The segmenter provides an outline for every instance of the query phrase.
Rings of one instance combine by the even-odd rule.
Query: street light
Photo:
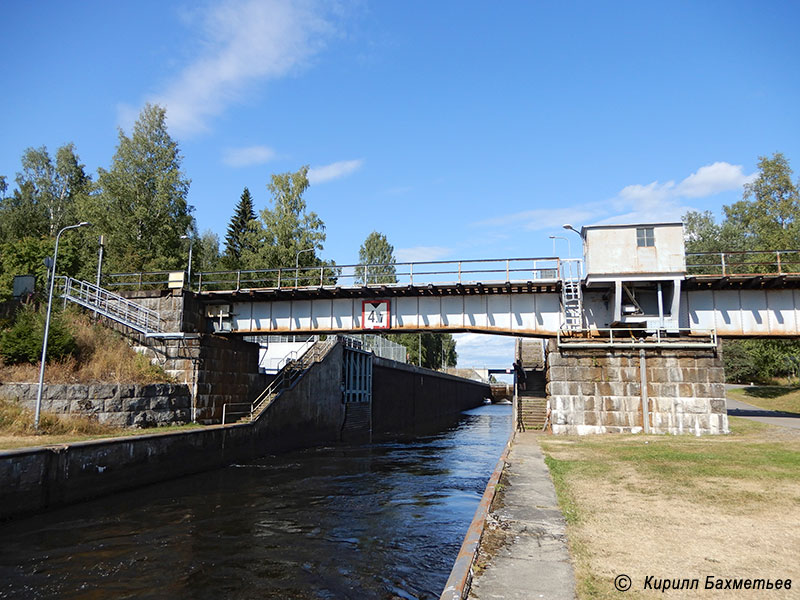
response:
[[[555,256],[556,252],[555,245],[555,240],[557,239],[561,239],[566,241],[568,245],[568,257],[571,258],[571,244],[568,238],[561,236],[550,235],[549,238],[553,240],[553,255]]]
[[[570,224],[565,224],[564,223],[563,228],[567,230],[570,230],[576,233],[583,239],[583,234],[575,228]]]
[[[295,288],[298,287],[299,269],[299,255],[305,252],[307,252],[315,250],[315,247],[311,247],[303,250],[298,251],[296,254],[296,271],[295,284]]]
[[[188,261],[188,267],[187,278],[190,290],[191,290],[191,276],[192,262],[192,258],[193,238],[188,235],[182,235],[179,239],[188,239],[190,243]]]
[[[34,428],[38,430],[40,417],[44,374],[50,321],[51,317],[52,300],[56,270],[56,265],[59,241],[61,235],[64,231],[92,225],[88,222],[82,222],[78,224],[64,227],[58,233],[56,237],[50,280],[46,318],[45,325],[38,385],[35,411]]]

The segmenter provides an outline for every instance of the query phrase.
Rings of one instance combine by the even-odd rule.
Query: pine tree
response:
[[[252,226],[252,222],[256,219],[251,195],[248,188],[245,187],[229,224],[225,240],[225,258],[231,268],[237,268],[240,260],[243,250],[248,247],[247,240],[247,232],[251,230]]]

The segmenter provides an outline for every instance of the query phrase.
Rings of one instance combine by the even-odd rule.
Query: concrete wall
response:
[[[491,398],[491,390],[487,384],[463,379],[437,372],[376,357],[373,361],[373,405],[372,424],[373,436],[402,433],[409,434],[419,433],[465,410],[480,406],[485,398]]]
[[[171,384],[103,384],[53,384],[44,386],[41,407],[43,411],[61,414],[93,417],[100,423],[122,427],[147,427],[165,424],[184,424],[190,422],[191,396],[187,385]],[[0,383],[0,397],[19,401],[25,407],[34,411],[39,384],[29,383]]]
[[[342,390],[341,385],[343,349],[342,344],[336,344],[322,362],[313,364],[306,374],[296,382],[294,386],[275,398],[255,424],[260,436],[272,439],[283,437],[304,446],[332,444],[342,441],[340,433],[344,424],[346,413],[345,405],[342,401]],[[369,437],[368,430],[365,437]]]
[[[547,374],[547,395],[550,402],[553,432],[568,434],[605,433],[639,433],[644,427],[639,351],[632,349],[563,349],[559,350],[554,339],[548,343]],[[716,434],[729,433],[721,349],[647,349],[645,357],[647,385],[649,424],[652,433],[687,434]]]
[[[600,274],[673,273],[685,272],[685,256],[682,223],[667,223],[665,224],[618,225],[603,225],[583,227],[586,238],[585,247],[587,275]],[[655,245],[651,247],[638,247],[637,241],[636,227],[653,227]]]
[[[337,443],[359,433],[359,426],[347,428],[348,419],[360,424],[362,437],[367,420],[364,405],[346,405],[341,402],[342,346],[337,344],[321,363],[315,363],[296,385],[275,399],[256,423],[206,427],[202,429],[86,442],[58,446],[0,452],[0,518],[6,518],[206,470],[288,448]],[[382,420],[381,429],[392,432],[416,430],[418,421],[425,422],[478,405],[488,393],[487,386],[377,358],[379,365],[373,372],[375,410]],[[405,393],[399,386],[411,386]]]
[[[323,362],[314,364],[304,378],[273,402],[256,423],[206,427],[202,429],[77,443],[57,446],[0,452],[0,519],[61,505],[223,466],[234,461],[245,460],[279,450],[339,442],[339,427],[344,413],[338,383],[341,370],[341,348],[337,345]]]

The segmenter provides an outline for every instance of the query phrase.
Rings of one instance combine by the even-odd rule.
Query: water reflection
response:
[[[50,512],[43,515],[0,525],[0,598],[260,598],[293,599],[438,598],[487,481],[507,439],[511,427],[510,406],[485,406],[466,413],[457,425],[441,433],[412,441],[317,449],[272,456]]]

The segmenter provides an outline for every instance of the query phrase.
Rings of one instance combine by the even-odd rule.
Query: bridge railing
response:
[[[716,275],[725,276],[748,275],[777,275],[800,274],[800,250],[781,250],[779,251],[746,251],[724,252],[702,252],[686,254],[687,268],[687,273],[691,275]]]
[[[390,264],[325,265],[308,267],[202,272],[193,274],[188,288],[198,291],[225,291],[249,289],[288,289],[312,287],[370,287],[439,284],[470,284],[475,283],[490,284],[535,281],[557,281],[561,272],[563,261],[555,257],[485,259],[442,261],[398,262]],[[169,271],[155,271],[153,272],[113,274],[104,275],[104,285],[110,288],[144,289],[167,286]]]
[[[712,348],[717,346],[718,340],[716,329],[683,328],[669,331],[658,329],[654,331],[647,331],[643,329],[625,328],[598,328],[589,330],[573,331],[557,331],[557,343],[558,347],[587,348],[612,347],[620,348],[624,347],[633,348],[692,348],[705,347]]]

